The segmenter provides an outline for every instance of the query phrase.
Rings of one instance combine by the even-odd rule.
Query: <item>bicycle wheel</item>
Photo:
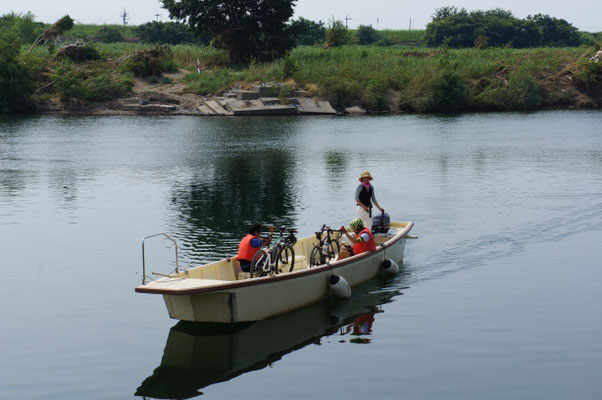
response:
[[[292,272],[294,265],[294,255],[295,255],[293,247],[289,245],[283,245],[278,248],[278,252],[276,256],[275,267],[276,273],[283,272]],[[282,271],[279,271],[281,267]]]
[[[262,249],[257,252],[254,256],[252,262],[250,266],[250,278],[264,276],[269,272],[269,256],[267,252]]]
[[[338,255],[340,250],[338,242],[334,240],[331,240],[329,244],[327,255],[327,259],[326,261],[330,260],[334,260]]]
[[[323,264],[322,255],[320,250],[321,250],[319,246],[314,245],[314,246],[311,252],[310,257],[309,264],[310,268],[316,266]]]

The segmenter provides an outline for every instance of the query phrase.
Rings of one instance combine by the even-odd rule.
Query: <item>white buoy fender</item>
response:
[[[384,271],[388,273],[389,274],[398,274],[400,269],[397,263],[391,259],[385,259],[382,264]]]
[[[329,285],[335,296],[342,298],[349,298],[351,295],[351,289],[347,281],[343,277],[336,275],[331,275],[329,278]]]

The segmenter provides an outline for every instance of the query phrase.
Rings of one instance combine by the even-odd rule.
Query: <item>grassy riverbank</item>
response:
[[[543,108],[598,107],[602,106],[602,64],[589,61],[599,47],[515,49],[501,48],[451,50],[443,48],[433,49],[398,46],[347,46],[325,50],[316,46],[301,46],[294,49],[284,58],[268,63],[229,67],[227,52],[206,46],[188,45],[164,46],[158,55],[151,55],[153,46],[133,43],[89,44],[99,55],[92,59],[75,62],[40,49],[27,56],[23,47],[21,59],[31,67],[38,88],[33,95],[34,101],[46,101],[54,97],[66,101],[81,101],[87,104],[130,95],[134,79],[143,79],[152,86],[172,83],[160,76],[160,71],[189,70],[182,80],[184,92],[205,96],[214,95],[238,85],[244,87],[261,82],[287,83],[291,88],[305,89],[310,96],[324,98],[340,109],[356,104],[372,112],[439,112],[481,110],[514,110]],[[201,73],[196,73],[197,59],[201,66]],[[145,64],[156,63],[151,72]],[[146,52],[147,58],[139,58]]]
[[[360,105],[368,110],[385,112],[406,111],[431,112],[465,110],[492,110],[529,109],[544,107],[598,107],[602,77],[602,64],[586,62],[593,48],[586,55],[586,48],[490,49],[480,50],[420,49],[405,47],[350,46],[326,50],[315,47],[297,47],[286,58],[268,64],[252,65],[247,68],[215,68],[187,76],[188,90],[203,95],[227,89],[241,82],[271,81],[284,82],[307,90],[314,96],[326,98],[340,108],[351,105]]]

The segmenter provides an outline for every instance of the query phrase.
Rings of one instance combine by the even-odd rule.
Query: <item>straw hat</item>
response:
[[[369,178],[370,181],[373,180],[373,179],[369,172],[367,171],[363,171],[359,179],[360,183],[363,179],[364,178]]]

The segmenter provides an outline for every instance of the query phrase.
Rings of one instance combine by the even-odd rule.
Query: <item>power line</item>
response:
[[[353,20],[351,17],[347,16],[345,18],[345,25],[347,29],[348,27],[348,20]]]

